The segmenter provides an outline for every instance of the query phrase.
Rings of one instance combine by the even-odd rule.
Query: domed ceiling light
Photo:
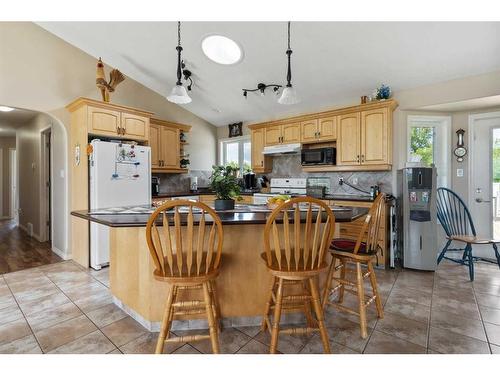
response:
[[[175,86],[173,87],[169,96],[167,96],[167,100],[173,103],[178,104],[186,104],[192,101],[183,85],[181,80],[182,76],[182,64],[181,53],[183,49],[181,46],[181,40],[180,27],[182,23],[178,22],[178,44],[176,48],[178,56],[177,69],[177,81]]]
[[[202,40],[202,51],[210,60],[222,65],[233,65],[241,61],[243,57],[243,53],[241,47],[233,40],[227,37],[220,35],[209,35]]]
[[[291,76],[291,59],[292,51],[290,45],[290,22],[288,22],[288,48],[286,52],[288,59],[287,81],[287,85],[283,90],[281,97],[278,99],[278,103],[288,105],[296,104],[300,102],[300,98],[299,98],[295,89],[291,83],[292,74]]]

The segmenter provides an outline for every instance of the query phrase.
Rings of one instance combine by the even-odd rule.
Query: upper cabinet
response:
[[[121,126],[123,130],[123,135],[130,137],[137,140],[149,140],[149,134],[150,118],[146,117],[128,113],[121,113]]]
[[[337,137],[337,119],[336,115],[331,117],[320,118],[318,119],[313,119],[301,122],[301,143],[312,143],[334,141]]]
[[[300,143],[301,139],[301,128],[300,121],[296,123],[290,123],[279,125],[272,125],[264,128],[265,130],[265,146],[271,146],[280,144],[295,143]]]
[[[339,138],[337,144],[337,165],[359,165],[360,161],[360,112],[349,114],[339,116]]]
[[[79,116],[84,116],[86,119],[87,134],[114,138],[132,140],[143,142],[149,141],[149,124],[152,113],[132,108],[85,98],[79,98],[66,107],[73,113],[79,110]]]
[[[392,122],[388,118],[388,108],[384,107],[340,116],[339,125],[339,140],[337,146],[337,166],[361,166],[363,170],[378,169],[390,169],[392,162]]]
[[[304,167],[303,169],[310,172],[372,170],[390,170],[392,166],[392,122],[393,112],[397,105],[397,101],[391,100],[371,102],[366,104],[314,114],[310,114],[261,124],[249,125],[252,132],[252,145],[255,141],[254,138],[261,140],[264,134],[264,146],[270,146],[288,143],[300,143],[308,145],[304,147],[335,147],[337,151],[336,165]],[[252,165],[255,170],[260,164],[266,164],[260,150],[261,146],[253,147],[252,156]]]
[[[149,144],[151,148],[152,168],[153,172],[158,173],[186,173],[189,169],[181,167],[181,159],[186,156],[184,153],[184,146],[188,143],[181,141],[181,133],[186,133],[190,131],[191,127],[189,126],[152,118],[149,128],[150,139]]]
[[[268,156],[266,156],[262,153],[264,148],[265,142],[265,128],[257,129],[251,132],[251,152],[252,170],[256,173],[266,173],[272,171],[272,159]]]

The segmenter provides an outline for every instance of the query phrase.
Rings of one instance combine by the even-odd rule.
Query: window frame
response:
[[[219,155],[218,159],[219,165],[226,165],[226,149],[225,145],[229,143],[238,143],[238,163],[240,167],[240,171],[243,172],[244,152],[244,144],[248,142],[250,145],[250,151],[251,149],[251,135],[246,135],[244,136],[236,137],[220,139],[219,142]],[[251,165],[251,150],[250,152],[250,167]]]

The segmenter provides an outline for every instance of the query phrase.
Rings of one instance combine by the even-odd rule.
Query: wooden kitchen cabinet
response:
[[[137,140],[141,145],[149,142],[149,120],[154,113],[143,110],[117,104],[103,102],[98,100],[79,97],[65,107],[69,110],[71,125],[68,129],[69,133],[70,161],[69,165],[71,176],[71,183],[69,189],[70,198],[68,203],[69,211],[89,210],[89,191],[88,187],[89,175],[89,165],[86,161],[86,147],[89,141],[89,136],[106,137],[116,139]],[[72,251],[72,260],[86,268],[90,266],[89,237],[89,223],[73,217],[70,224],[72,233],[70,247]]]
[[[121,112],[116,110],[89,106],[87,109],[88,117],[87,122],[88,132],[92,134],[101,135],[112,137],[116,137],[120,136]]]
[[[382,213],[379,234],[378,243],[381,249],[377,258],[379,268],[385,268],[389,266],[390,256],[390,222],[389,224],[390,216],[390,203],[387,203]],[[364,216],[354,221],[343,223],[339,223],[339,232],[338,234],[339,238],[344,238],[357,240],[359,234],[364,223],[365,216]],[[370,208],[373,202],[345,201],[339,201],[331,200],[329,205],[334,206],[345,206]]]
[[[150,119],[147,117],[137,115],[128,113],[121,113],[121,120],[122,136],[126,138],[137,140],[142,140],[147,141],[149,138],[149,133]]]
[[[318,120],[318,124],[319,140],[322,141],[328,141],[337,139],[337,116],[321,118]]]
[[[294,123],[279,125],[274,125],[265,127],[265,146],[271,146],[280,144],[295,143],[300,143],[301,139],[301,130],[300,123]]]
[[[268,156],[266,156],[262,153],[264,148],[265,142],[265,129],[261,128],[262,129],[256,129],[251,131],[251,164],[252,170],[256,173],[266,173],[272,171],[272,159]]]
[[[87,113],[88,117],[87,126],[89,134],[98,135],[115,138],[121,138],[139,141],[148,141],[149,137],[149,116],[121,110],[114,105],[105,102],[102,106],[87,106]]]
[[[264,129],[265,139],[265,146],[269,146],[276,145],[281,143],[282,128],[280,124],[276,126],[271,126],[267,127]]]
[[[339,123],[339,139],[337,145],[337,165],[342,166],[357,165],[365,167],[369,170],[370,166],[389,167],[392,163],[392,125],[388,120],[388,112],[387,108],[379,108],[372,110],[359,112],[340,116]]]
[[[300,123],[291,123],[293,124],[288,124],[282,125],[282,143],[286,144],[287,143],[300,143],[301,139],[300,132]]]
[[[316,142],[318,137],[318,121],[317,119],[313,119],[311,120],[305,121],[301,123],[301,141],[304,142]]]
[[[337,145],[337,165],[341,166],[346,165],[360,165],[360,145],[361,141],[360,134],[360,113],[358,112],[339,116],[338,127],[339,135]]]
[[[391,153],[392,144],[389,144],[389,140],[392,139],[387,118],[387,108],[381,108],[362,112],[361,113],[361,164],[366,165],[374,165],[392,164]]]
[[[264,146],[270,146],[289,143],[300,143],[305,144],[309,147],[336,147],[336,165],[302,166],[303,171],[310,172],[370,171],[392,170],[392,142],[393,112],[398,105],[396,101],[392,99],[380,101],[375,101],[350,107],[336,109],[319,113],[308,114],[264,123],[248,125],[251,131],[264,131]],[[262,161],[255,153],[253,166]]]
[[[169,169],[173,169],[180,168],[180,151],[179,130],[178,128],[162,127],[160,132],[161,136],[160,141],[160,156],[162,163],[161,168]]]
[[[152,169],[160,168],[160,152],[161,126],[153,124],[150,125],[149,140],[149,144],[151,148],[151,165]]]
[[[301,143],[312,143],[332,141],[337,138],[337,116],[323,118],[313,119],[306,121],[301,122]]]
[[[168,122],[163,120],[151,118],[149,129],[149,144],[151,148],[152,167],[152,171],[158,173],[187,173],[189,169],[180,167],[181,154],[183,153],[183,144],[180,140],[180,133],[183,132],[185,133],[190,131],[190,126]]]

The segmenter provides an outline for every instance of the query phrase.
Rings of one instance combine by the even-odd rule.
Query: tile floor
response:
[[[477,263],[475,283],[468,282],[467,268],[446,261],[433,273],[410,271],[376,270],[385,310],[385,319],[378,320],[372,307],[369,313],[369,338],[361,339],[355,317],[329,310],[325,316],[333,353],[500,353],[500,271],[496,265]],[[85,270],[71,261],[0,275],[0,353],[153,353],[158,333],[150,333],[113,304],[108,287],[108,271]],[[268,332],[259,332],[259,327],[224,328],[220,341],[222,353],[268,353],[270,338]],[[295,336],[281,335],[278,348],[281,353],[322,353],[322,347],[318,336]],[[179,354],[211,353],[210,343],[206,341],[192,344],[168,344],[164,352]],[[345,302],[355,305],[356,301],[352,299]],[[183,331],[174,334],[183,335],[189,332]]]

